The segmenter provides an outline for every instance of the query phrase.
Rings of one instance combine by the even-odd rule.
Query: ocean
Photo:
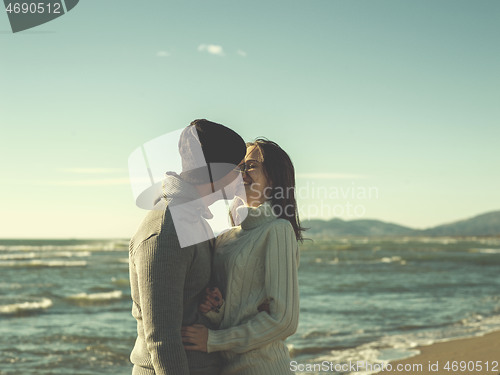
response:
[[[360,238],[308,241],[302,246],[299,273],[301,300],[300,324],[297,333],[286,341],[296,364],[314,364],[324,361],[340,364],[360,361],[374,365],[415,354],[415,346],[462,337],[481,335],[500,328],[500,238],[408,238],[386,239]],[[130,289],[128,279],[128,242],[124,240],[0,240],[0,375],[58,375],[131,374],[131,367],[128,358],[134,343],[136,327],[131,314]],[[322,372],[301,372],[297,374],[318,374]]]

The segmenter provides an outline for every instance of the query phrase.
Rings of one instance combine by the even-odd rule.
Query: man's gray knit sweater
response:
[[[130,242],[129,254],[131,293],[133,302],[132,314],[137,321],[137,339],[130,358],[134,366],[133,375],[218,375],[219,358],[218,353],[210,354],[194,351],[185,351],[181,338],[181,327],[194,324],[203,324],[210,328],[210,322],[202,314],[198,313],[198,306],[206,288],[210,282],[211,262],[211,254],[208,240],[185,248],[180,247],[169,206],[180,205],[200,198],[196,190],[177,176],[169,175],[165,181],[166,192],[161,200],[146,217]],[[201,216],[204,206],[197,212],[193,212],[188,224],[193,226],[193,231],[207,230],[207,224]]]

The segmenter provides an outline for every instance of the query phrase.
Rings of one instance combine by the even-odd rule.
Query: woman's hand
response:
[[[223,304],[223,300],[222,295],[219,289],[215,287],[210,288],[206,288],[206,293],[203,302],[199,306],[199,311],[203,313],[207,313],[212,310],[218,313],[220,308]]]
[[[270,314],[270,302],[267,300],[264,301],[264,302],[257,307],[258,312],[268,312],[266,313]]]
[[[185,344],[184,346],[185,350],[200,351],[207,352],[208,328],[200,324],[196,324],[192,326],[182,327],[181,332],[182,340]]]

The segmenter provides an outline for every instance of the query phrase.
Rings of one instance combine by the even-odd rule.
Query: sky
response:
[[[300,218],[376,219],[417,228],[426,228],[500,209],[500,68],[500,1],[441,0],[397,1],[376,0],[198,1],[151,1],[140,3],[114,0],[81,2],[69,13],[41,26],[13,34],[6,13],[0,14],[0,238],[130,238],[147,212],[135,206],[128,175],[128,158],[136,148],[151,140],[184,127],[197,118],[206,118],[233,128],[247,141],[263,135],[286,149],[295,164]]]

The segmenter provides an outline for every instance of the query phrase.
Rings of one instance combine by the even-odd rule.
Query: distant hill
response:
[[[440,225],[435,227],[420,231],[422,235],[435,236],[485,236],[500,235],[500,211],[493,212],[482,214],[469,219],[457,221],[449,224]]]
[[[331,236],[396,236],[413,235],[415,230],[408,227],[376,220],[356,220],[346,221],[336,218],[328,221],[322,220],[309,220],[302,223],[303,227],[310,228],[306,233],[306,236],[330,237]]]
[[[354,220],[346,221],[336,218],[327,221],[318,219],[302,221],[303,226],[310,229],[306,232],[306,236],[315,237],[350,236],[496,236],[500,235],[500,211],[496,211],[476,216],[472,218],[421,230],[376,220]]]

